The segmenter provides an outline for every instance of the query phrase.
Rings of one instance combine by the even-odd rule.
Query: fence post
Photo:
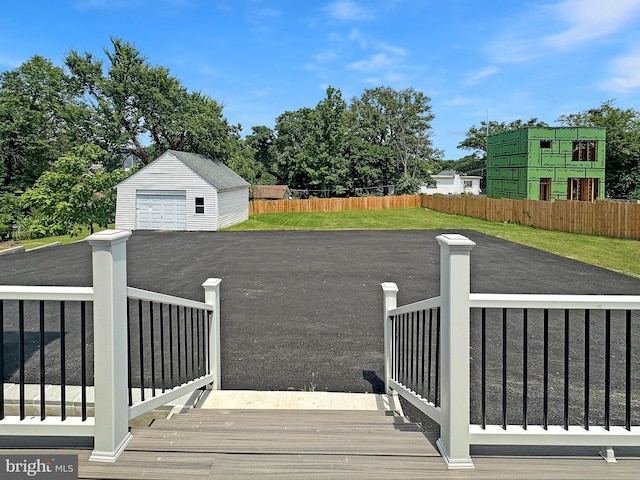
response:
[[[94,344],[94,372],[95,418],[94,449],[89,458],[95,461],[114,462],[126,447],[132,437],[128,429],[128,360],[126,355],[128,338],[127,319],[127,285],[126,242],[132,232],[116,230],[107,230],[90,235],[87,239],[92,248],[93,280],[94,297],[93,302]]]
[[[448,469],[474,468],[469,452],[470,392],[470,320],[469,305],[470,283],[470,252],[475,243],[460,234],[445,234],[436,237],[441,248],[440,263],[441,261],[440,286],[442,303],[441,308],[441,409],[442,413],[441,436],[437,441],[437,445]]]
[[[210,369],[215,381],[206,388],[210,389],[221,390],[221,365],[220,342],[220,284],[222,280],[219,278],[208,278],[202,285],[205,291],[205,303],[213,306],[214,310],[209,331],[209,356],[211,364]]]
[[[387,394],[392,394],[389,384],[391,378],[393,365],[394,360],[392,356],[393,350],[393,324],[389,317],[388,312],[397,307],[397,298],[398,288],[396,284],[392,282],[385,282],[381,284],[383,290],[384,340],[384,374],[385,390]]]

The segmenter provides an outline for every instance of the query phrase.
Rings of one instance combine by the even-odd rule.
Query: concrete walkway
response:
[[[198,403],[198,408],[209,409],[290,409],[319,410],[341,410],[368,411],[375,410],[392,411],[402,413],[401,407],[397,396],[378,394],[362,394],[331,392],[295,392],[273,391],[250,391],[214,390],[206,392]]]

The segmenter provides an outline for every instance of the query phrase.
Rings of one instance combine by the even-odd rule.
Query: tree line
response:
[[[165,67],[152,65],[131,43],[112,37],[110,47],[103,50],[104,60],[89,52],[69,51],[60,67],[37,55],[13,70],[0,73],[0,237],[16,224],[24,237],[78,232],[81,228],[112,223],[115,212],[115,191],[112,187],[137,168],[147,164],[168,148],[202,154],[222,161],[252,184],[287,184],[290,188],[334,195],[359,195],[378,187],[392,185],[396,193],[416,193],[420,184],[430,182],[430,175],[446,168],[482,175],[486,164],[486,135],[523,126],[543,126],[547,124],[536,119],[506,123],[490,122],[471,127],[458,147],[473,152],[457,161],[445,160],[432,141],[433,114],[428,96],[412,88],[397,90],[387,87],[370,88],[346,102],[338,88],[328,87],[323,98],[314,106],[284,112],[275,119],[275,127],[253,126],[244,139],[241,125],[231,125],[223,115],[223,105],[202,92],[191,92]],[[634,109],[621,110],[609,101],[597,108],[564,116],[557,120],[563,125],[607,126],[607,196],[640,198],[639,133],[640,115]],[[123,171],[125,160],[135,165],[132,170]]]
[[[77,232],[80,228],[97,224],[103,227],[114,220],[115,194],[112,187],[124,178],[123,164],[127,159],[139,167],[147,164],[168,148],[206,155],[222,161],[252,184],[286,184],[293,188],[347,195],[365,187],[392,184],[401,193],[415,191],[420,182],[426,181],[442,156],[431,142],[431,123],[433,116],[427,95],[412,89],[398,91],[384,87],[367,90],[348,105],[338,88],[329,87],[324,98],[315,107],[285,112],[276,119],[275,129],[255,125],[245,139],[241,137],[242,126],[230,124],[223,115],[223,105],[201,92],[191,92],[164,67],[152,65],[131,43],[113,37],[103,60],[89,52],[69,51],[61,67],[38,55],[14,69],[0,74],[0,233],[16,224],[24,237]]]

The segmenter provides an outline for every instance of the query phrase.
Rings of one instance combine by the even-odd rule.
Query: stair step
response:
[[[128,447],[129,451],[145,451],[151,448],[159,452],[209,452],[243,454],[249,453],[347,455],[382,455],[425,456],[438,455],[432,443],[436,441],[424,433],[419,426],[391,412],[379,411],[303,410],[235,410],[193,409],[166,419],[155,420],[149,428],[134,428],[132,441]]]

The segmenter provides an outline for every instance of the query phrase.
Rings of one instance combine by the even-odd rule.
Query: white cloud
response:
[[[628,55],[617,58],[612,63],[612,68],[613,78],[602,83],[601,86],[605,90],[618,93],[625,93],[640,89],[640,49]]]
[[[367,59],[352,63],[348,65],[348,68],[362,72],[371,72],[378,71],[383,69],[387,69],[395,63],[389,55],[385,53],[372,54],[368,59]]]
[[[489,66],[479,71],[471,73],[465,75],[465,80],[464,84],[468,86],[475,85],[483,79],[490,76],[494,75],[499,72],[498,68],[494,66]]]
[[[396,55],[404,56],[408,53],[405,49],[384,43],[379,43],[378,46],[380,49]]]
[[[373,17],[373,13],[369,10],[358,5],[354,2],[349,0],[337,0],[328,5],[325,10],[329,13],[329,15],[339,20],[345,21],[354,20],[371,20]]]
[[[325,51],[317,54],[313,57],[316,62],[322,64],[329,62],[337,58],[337,54],[335,52],[331,51]]]
[[[640,0],[618,0],[607,2],[600,0],[566,0],[550,8],[552,14],[563,19],[566,28],[561,32],[544,37],[544,43],[559,48],[570,49],[596,39],[608,36],[617,32],[640,14]]]
[[[463,106],[473,104],[475,100],[471,98],[466,97],[462,97],[458,95],[446,99],[442,101],[442,104],[452,106]]]
[[[369,43],[359,30],[355,29],[352,29],[349,34],[349,40],[355,42],[359,44],[361,48],[367,48]]]
[[[535,4],[518,16],[506,19],[503,32],[487,44],[485,51],[494,61],[502,63],[513,63],[526,61],[548,55],[552,52],[563,52],[575,50],[595,42],[623,38],[621,33],[640,17],[640,0],[618,0],[607,2],[600,0],[562,0],[547,4]]]

